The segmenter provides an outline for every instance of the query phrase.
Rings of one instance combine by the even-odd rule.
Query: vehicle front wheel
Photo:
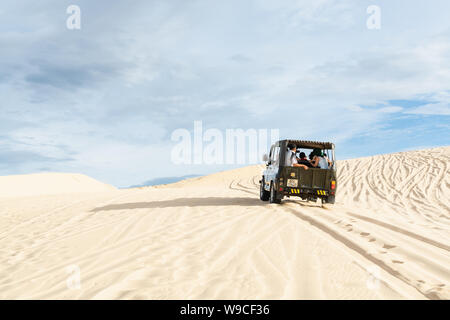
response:
[[[274,186],[273,181],[270,186],[270,197],[269,202],[272,203],[277,203],[277,204],[281,203],[281,199],[278,199],[277,197],[277,193]]]
[[[270,192],[265,190],[264,187],[264,185],[265,183],[263,178],[260,183],[260,200],[264,201],[268,201],[270,197]]]

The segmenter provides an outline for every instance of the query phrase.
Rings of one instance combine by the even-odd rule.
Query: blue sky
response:
[[[423,1],[378,0],[208,1],[79,1],[43,1],[2,0],[0,9],[0,175],[50,171],[83,173],[120,187],[138,184],[156,178],[204,174],[233,167],[216,165],[176,165],[171,162],[171,133],[178,128],[192,129],[194,120],[201,120],[206,128],[279,128],[281,136],[318,140],[332,140],[337,146],[337,154],[340,159],[450,144],[450,4],[447,0]],[[66,8],[74,3],[81,8],[81,30],[68,30]],[[369,30],[366,26],[368,5],[378,5],[381,10],[381,30]]]

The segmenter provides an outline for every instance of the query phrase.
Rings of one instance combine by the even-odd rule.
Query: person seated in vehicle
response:
[[[333,162],[329,159],[326,153],[323,153],[323,156],[326,161],[327,161],[329,167],[330,169],[333,165]]]
[[[310,161],[306,158],[306,154],[304,152],[300,152],[299,156],[301,157],[297,160],[298,164],[302,164],[308,166],[306,167],[311,168],[313,167]]]
[[[329,169],[331,163],[324,155],[322,150],[317,148],[315,148],[310,155],[310,159],[312,155],[312,159],[311,163],[313,167],[318,168],[325,169]]]
[[[309,167],[303,164],[299,164],[297,160],[296,153],[297,149],[296,145],[292,144],[289,144],[288,147],[285,160],[285,166],[289,166],[300,167],[304,168],[306,171],[308,168]]]

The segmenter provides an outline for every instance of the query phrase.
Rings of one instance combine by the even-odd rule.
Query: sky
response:
[[[205,174],[237,167],[243,164],[175,164],[170,156],[176,142],[171,137],[175,130],[184,128],[192,132],[196,121],[201,121],[204,129],[214,128],[224,133],[228,129],[279,129],[280,137],[335,142],[337,159],[343,159],[446,145],[450,144],[450,2],[446,0],[423,1],[415,0],[282,0],[219,1],[207,0],[128,1],[80,0],[40,1],[2,0],[0,6],[0,175],[25,174],[39,172],[77,172],[119,187],[138,185],[146,181],[170,177]],[[81,9],[81,29],[68,29],[66,23],[70,15],[66,11],[71,4]],[[371,15],[367,10],[372,4],[380,8],[380,29],[368,29],[367,21]]]

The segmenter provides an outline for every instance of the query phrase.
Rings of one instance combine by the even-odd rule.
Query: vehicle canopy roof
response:
[[[280,142],[279,140],[280,146],[282,143],[286,145],[291,144],[295,144],[297,148],[302,148],[313,149],[317,148],[322,149],[334,149],[334,144],[330,142],[320,142],[316,141],[300,140],[281,140]]]

